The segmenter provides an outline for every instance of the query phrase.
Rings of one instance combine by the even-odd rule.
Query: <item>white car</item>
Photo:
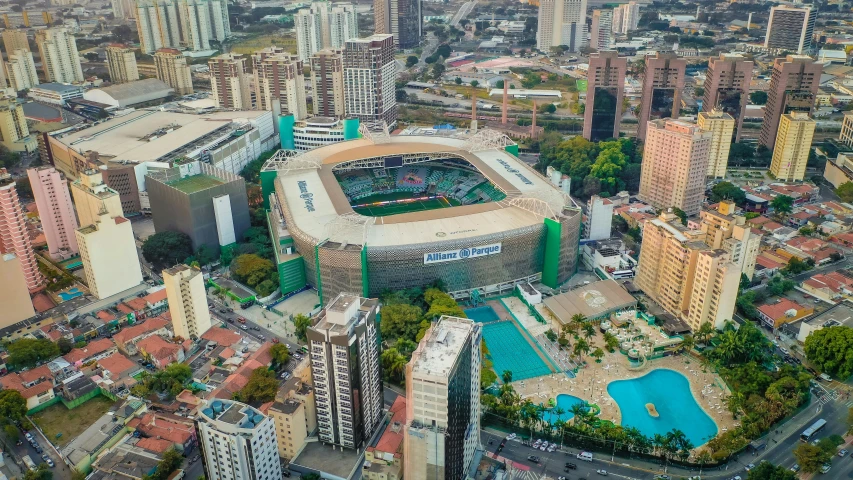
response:
[[[507,437],[508,440],[511,440],[515,439],[517,435],[514,433],[510,433]]]
[[[556,449],[556,446],[553,444],[549,446],[547,450],[549,453],[553,453]]]
[[[544,452],[545,451],[547,450],[547,446],[543,445],[539,447],[539,450]]]

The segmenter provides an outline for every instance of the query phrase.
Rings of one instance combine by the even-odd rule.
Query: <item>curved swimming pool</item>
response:
[[[641,377],[635,379],[614,381],[607,386],[608,394],[617,402],[621,412],[621,425],[635,427],[645,435],[650,437],[656,434],[665,434],[673,429],[681,430],[695,447],[705,444],[715,436],[718,430],[716,424],[697,402],[691,391],[688,379],[680,373],[669,369],[656,369]],[[648,403],[654,407],[649,409]]]
[[[582,404],[587,403],[583,400],[574,396],[566,394],[558,394],[556,401],[556,405],[554,408],[546,410],[543,414],[543,420],[553,424],[560,419],[567,421],[573,418],[575,414],[571,413],[571,409],[574,404]],[[556,408],[560,408],[566,412],[561,415],[557,415],[553,413]]]

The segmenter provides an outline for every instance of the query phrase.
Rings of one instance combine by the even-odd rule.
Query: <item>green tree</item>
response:
[[[791,275],[796,275],[808,271],[811,267],[808,263],[803,261],[796,257],[792,257],[789,261],[787,265],[782,269],[783,273]]]
[[[60,354],[60,350],[58,345],[46,339],[37,339],[25,337],[15,341],[8,345],[7,349],[9,357],[7,362],[16,368],[27,368],[35,366],[37,363],[51,360]]]
[[[839,187],[835,189],[835,193],[840,197],[842,201],[847,202],[853,202],[853,182],[849,182],[842,183]]]
[[[27,411],[27,402],[19,392],[15,390],[0,390],[0,418],[6,419],[19,420],[24,417]]]
[[[688,217],[686,213],[682,210],[680,208],[672,206],[672,213],[677,216],[682,224],[682,225],[686,226]]]
[[[768,290],[771,295],[780,296],[793,289],[795,284],[792,280],[786,279],[780,275],[775,275],[768,283]]]
[[[57,342],[57,346],[58,346],[60,354],[64,355],[70,352],[74,347],[74,343],[70,340],[62,336]]]
[[[53,476],[52,472],[46,463],[42,463],[37,466],[36,470],[27,470],[22,478],[25,480],[52,480]]]
[[[288,347],[282,343],[278,343],[273,345],[270,349],[270,353],[272,360],[276,365],[283,366],[287,364],[290,358],[290,353]]]
[[[717,203],[723,200],[731,200],[737,205],[743,205],[746,198],[745,192],[739,187],[729,182],[720,182],[712,187],[711,194],[711,202]]]
[[[169,448],[163,455],[155,470],[151,475],[147,475],[143,477],[143,480],[166,480],[174,471],[178,469],[183,462],[183,456],[174,448]]]
[[[601,150],[590,170],[590,174],[601,180],[602,189],[614,195],[622,186],[620,182],[620,178],[622,170],[627,164],[627,160],[626,156],[622,151],[621,145],[617,142],[607,142],[605,148]]]
[[[774,212],[778,215],[783,216],[791,213],[793,208],[793,198],[789,196],[785,195],[778,195],[770,202],[770,206],[774,209]]]
[[[767,92],[763,91],[756,91],[751,93],[750,94],[750,100],[752,104],[759,105],[765,105],[768,97]]]
[[[502,380],[504,384],[508,384],[512,382],[513,376],[512,371],[508,370],[504,370],[501,375]]]
[[[255,254],[243,254],[238,256],[232,261],[230,269],[233,277],[240,282],[244,283],[250,287],[254,287],[264,281],[273,278],[277,278],[277,274],[274,263]]]
[[[470,82],[471,87],[476,88],[478,87],[479,83],[477,80],[474,80]]]
[[[606,354],[604,352],[601,348],[597,348],[591,352],[590,355],[596,359],[596,362],[600,362],[602,357]]]
[[[498,80],[495,84],[495,88],[499,89],[503,89],[505,84],[504,81],[505,80]]]
[[[831,459],[831,454],[820,448],[820,447],[805,443],[800,443],[793,451],[795,457],[802,470],[807,473],[813,473],[819,470],[822,465]]]
[[[307,329],[312,325],[312,321],[310,317],[302,314],[298,314],[293,317],[293,321],[297,338],[303,341],[305,341],[307,337],[306,336]]]
[[[843,380],[847,379],[853,372],[853,328],[845,326],[833,326],[814,331],[806,338],[804,351],[809,361],[825,373]]]
[[[274,372],[265,367],[260,367],[253,370],[248,382],[240,391],[234,394],[237,400],[247,403],[265,403],[274,400],[279,384]]]
[[[796,480],[797,476],[788,469],[782,466],[774,465],[766,461],[764,461],[759,463],[754,469],[750,470],[747,474],[746,480]]]
[[[9,441],[13,442],[17,442],[20,437],[20,433],[17,427],[11,424],[8,424],[3,427],[5,435]]]
[[[418,57],[413,55],[411,55],[407,57],[406,62],[406,68],[410,68],[417,64],[419,61]]]
[[[150,236],[143,242],[142,249],[143,256],[147,261],[160,267],[167,266],[173,266],[182,262],[192,255],[192,243],[190,237],[184,233],[172,231],[162,231],[154,234]]]
[[[394,339],[399,338],[414,339],[420,329],[420,325],[423,315],[422,310],[417,306],[406,304],[393,304],[384,306],[380,318],[380,331],[383,339]]]
[[[456,77],[454,81],[457,85],[461,85],[463,82],[461,78],[460,77]]]

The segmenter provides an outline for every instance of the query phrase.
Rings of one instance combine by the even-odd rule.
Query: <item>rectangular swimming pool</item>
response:
[[[511,321],[501,321],[500,317],[491,306],[486,305],[465,310],[465,314],[475,322],[483,324],[483,337],[488,348],[495,373],[500,377],[505,370],[511,371],[513,380],[522,380],[552,373],[552,371],[530,344],[516,325]]]

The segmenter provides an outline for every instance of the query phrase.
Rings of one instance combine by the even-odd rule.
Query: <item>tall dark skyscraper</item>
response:
[[[622,103],[625,77],[627,68],[627,59],[618,57],[617,51],[603,51],[598,54],[593,54],[589,60],[586,108],[584,114],[584,124],[583,137],[593,142],[609,138],[618,138],[622,113]]]
[[[681,92],[684,87],[685,79],[686,60],[680,58],[673,52],[659,52],[654,56],[646,56],[642,87],[642,93],[637,137],[641,140],[645,140],[648,121],[664,118],[677,118],[680,110],[680,102]]]
[[[417,47],[423,35],[423,25],[422,0],[374,0],[375,34],[391,34],[394,38],[394,45],[400,49],[408,49]]]
[[[749,88],[752,76],[753,62],[738,54],[721,54],[718,58],[710,58],[709,65],[704,84],[704,93],[702,111],[711,112],[716,109],[732,116],[736,122],[736,128],[735,139],[739,141],[741,129],[749,94]]]
[[[763,121],[759,135],[759,143],[770,149],[774,149],[780,118],[783,114],[795,112],[805,112],[811,114],[813,110],[822,72],[822,65],[813,61],[811,57],[802,55],[790,55],[784,58],[777,58],[774,63]]]

